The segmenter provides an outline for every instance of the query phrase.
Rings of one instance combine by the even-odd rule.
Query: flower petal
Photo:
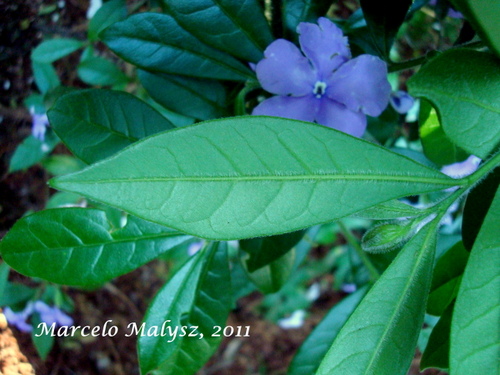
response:
[[[400,90],[391,93],[389,100],[392,107],[400,114],[406,114],[413,106],[415,102],[414,98],[404,91]]]
[[[367,124],[366,116],[360,112],[353,112],[344,106],[333,101],[327,98],[322,98],[320,107],[315,119],[319,124],[327,126],[357,137],[361,137],[366,130]]]
[[[310,94],[309,96],[297,97],[275,96],[267,99],[254,108],[252,115],[261,115],[281,117],[311,122],[313,121],[319,106],[320,101]]]
[[[387,107],[391,91],[391,87],[387,79],[387,64],[375,56],[367,55],[361,55],[343,64],[331,77],[327,84],[326,94],[330,98],[344,105],[351,110],[356,112],[360,111],[371,116],[378,116]]]
[[[271,93],[286,96],[284,95],[302,96],[311,93],[316,79],[316,75],[308,60],[293,43],[282,39],[278,39],[269,45],[266,49],[264,53],[265,58],[260,61],[256,67],[256,71],[258,79],[264,89]]]
[[[332,22],[326,18],[323,17],[318,20],[319,25],[303,22],[298,25],[297,30],[299,34],[299,41],[303,52],[312,62],[318,73],[318,80],[323,81],[327,79],[332,73],[336,69],[350,58],[351,54],[349,48],[347,38],[343,36],[342,30]]]

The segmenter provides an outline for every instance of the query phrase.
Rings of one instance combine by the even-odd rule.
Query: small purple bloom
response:
[[[406,114],[413,106],[415,102],[414,98],[404,91],[400,90],[393,92],[390,96],[389,101],[392,107],[400,114]]]
[[[304,22],[298,24],[299,41],[302,52],[292,43],[283,39],[276,40],[267,47],[264,53],[265,58],[257,63],[256,70],[258,80],[266,91],[278,95],[265,100],[256,107],[252,114],[282,117],[317,123],[360,137],[366,129],[366,115],[377,116],[386,108],[391,90],[387,77],[387,65],[376,56],[362,55],[352,59],[347,40],[337,26],[326,18],[319,18],[318,25]]]
[[[61,311],[58,307],[54,306],[53,307],[49,306],[42,301],[36,301],[34,304],[34,310],[40,314],[40,319],[44,322],[49,326],[55,323],[56,325],[63,326],[69,326],[73,325],[73,319]]]
[[[9,324],[16,326],[20,331],[25,332],[31,332],[33,328],[27,321],[27,320],[33,311],[33,303],[29,302],[24,309],[18,312],[14,312],[10,307],[6,307],[2,310]]]
[[[448,11],[447,16],[451,18],[462,19],[464,18],[462,13],[456,10],[450,6],[448,9]],[[437,4],[438,0],[430,0],[428,4],[434,6]]]
[[[34,112],[34,108],[29,111],[31,112],[32,120],[32,135],[36,138],[43,142],[45,138],[46,129],[49,124],[49,122],[48,118],[46,114],[38,114]]]
[[[476,171],[481,161],[481,159],[473,155],[471,155],[464,161],[445,166],[441,170],[441,172],[453,178],[461,178],[469,175]]]

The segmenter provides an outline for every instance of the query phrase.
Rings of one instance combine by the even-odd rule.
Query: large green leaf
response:
[[[377,1],[365,0],[360,0],[360,4],[372,38],[380,56],[388,60],[394,39],[399,28],[404,21],[407,13],[412,4],[412,0],[381,0]]]
[[[376,145],[322,126],[291,120],[269,117],[248,116],[210,121],[156,135],[136,143],[117,155],[77,173],[51,180],[52,187],[62,190],[76,192],[146,219],[206,238],[217,239],[236,239],[265,236],[296,230],[319,223],[329,222],[394,198],[437,190],[457,184],[456,180]]]
[[[295,232],[260,238],[255,238],[239,241],[240,248],[249,254],[250,254],[250,258],[245,262],[249,272],[252,272],[276,260],[289,251],[303,238],[305,231],[301,230]]]
[[[101,38],[114,52],[127,61],[144,69],[156,72],[171,74],[178,74],[195,77],[232,80],[243,80],[254,77],[251,70],[233,57],[210,47],[204,44],[178,25],[171,16],[151,13],[142,13],[130,17],[107,28],[100,34]]]
[[[470,153],[484,159],[500,144],[500,102],[498,94],[500,90],[500,61],[490,53],[463,49],[454,49],[442,53],[425,65],[409,82],[410,93],[415,96],[423,97],[433,103],[437,109],[444,132],[455,144]]]
[[[455,5],[465,16],[488,46],[500,57],[500,29],[498,21],[500,14],[500,2],[497,0],[451,0]]]
[[[227,255],[227,247],[225,243],[218,244],[214,243],[188,261],[160,291],[150,307],[146,316],[145,322],[148,329],[157,326],[159,333],[161,325],[166,321],[172,330],[178,327],[178,335],[156,336],[141,336],[139,340],[139,357],[142,370],[144,374],[155,369],[162,375],[187,375],[194,374],[209,358],[217,348],[223,336],[216,336],[215,326],[224,327],[230,309],[231,295],[228,291],[230,284],[229,269]],[[188,327],[186,333],[196,332],[197,336],[193,337],[180,335],[182,327]]]
[[[28,276],[41,278],[56,283],[78,286],[97,286],[113,278],[131,271],[190,238],[167,228],[129,216],[125,227],[117,230],[112,228],[103,211],[94,209],[72,208],[61,208],[42,211],[23,218],[17,222],[0,243],[0,251],[4,260],[17,271]]]
[[[497,358],[500,351],[500,271],[500,239],[499,235],[500,211],[500,189],[498,189],[472,250],[463,276],[454,310],[451,332],[450,361],[450,370],[454,375],[469,374],[498,374],[500,370],[500,363]]]
[[[161,0],[161,4],[165,11],[172,15],[182,28],[188,31],[201,41],[217,49],[227,52],[244,60],[255,62],[263,58],[262,50],[273,40],[269,26],[258,1],[254,0],[241,1],[227,0],[199,0],[195,1],[185,0]]]
[[[162,131],[175,128],[170,122],[147,104],[130,94],[118,91],[94,89],[73,92],[59,98],[53,107],[49,110],[48,115],[51,125],[56,133],[73,153],[87,163],[93,163],[114,154],[125,147],[140,139]]]
[[[308,336],[299,349],[293,359],[288,370],[288,375],[313,375],[317,370],[322,359],[325,355],[332,344],[336,336],[344,324],[366,293],[368,288],[366,287],[358,290],[335,305],[315,328],[312,333]]]
[[[184,115],[204,120],[222,117],[227,114],[226,107],[226,94],[224,86],[218,81],[193,78],[164,74],[154,74],[139,69],[138,75],[141,82],[148,93],[154,100],[163,106],[168,109]]]
[[[432,315],[438,316],[442,315],[447,307],[456,297],[460,283],[469,255],[465,249],[463,244],[460,240],[459,242],[446,251],[446,253],[441,256],[437,262],[433,273],[433,277],[427,307],[427,312]]]
[[[430,223],[423,228],[406,245],[364,298],[339,333],[316,373],[320,375],[368,374],[379,375],[403,375],[407,373],[413,357],[417,340],[423,321],[427,295],[430,285],[435,248],[437,223]]]
[[[58,38],[44,41],[34,49],[31,56],[32,60],[41,63],[51,63],[83,47],[83,43],[79,40],[68,38]]]

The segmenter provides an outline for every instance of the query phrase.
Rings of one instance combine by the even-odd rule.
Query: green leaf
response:
[[[453,310],[454,305],[453,303],[448,305],[448,306],[437,323],[434,327],[429,338],[428,342],[420,362],[420,370],[422,371],[428,368],[436,368],[447,371],[449,364],[449,357],[450,335]]]
[[[484,0],[480,1],[474,0],[451,0],[454,4],[462,13],[472,25],[481,38],[491,49],[494,52],[500,57],[500,29],[498,23],[498,18],[500,14],[500,3],[496,0]]]
[[[43,322],[40,317],[38,313],[34,313],[31,318],[31,322],[33,326],[33,330],[31,333],[31,337],[34,344],[37,352],[42,360],[46,359],[54,344],[54,337],[50,334],[42,334],[42,326],[38,326]]]
[[[426,299],[430,284],[435,248],[437,223],[431,223],[422,228],[406,245],[364,298],[343,327],[322,362],[316,374],[321,375],[351,374],[402,375],[406,374],[413,358],[416,344],[424,317]]]
[[[440,124],[436,110],[425,100],[421,100],[420,104],[419,125],[420,123],[419,131],[424,153],[431,161],[441,166],[463,161],[470,155],[452,143],[443,130]]]
[[[406,203],[397,200],[393,200],[379,204],[362,211],[355,214],[356,217],[360,217],[368,219],[381,220],[388,220],[400,218],[412,218],[421,216],[426,213],[424,210],[416,208]]]
[[[44,142],[31,135],[26,138],[16,149],[10,161],[9,168],[10,173],[26,169],[38,163],[51,152],[58,143],[59,139],[51,131],[47,132]]]
[[[113,230],[103,211],[94,209],[72,208],[61,208],[38,212],[20,219],[0,242],[0,251],[5,261],[13,268],[24,275],[41,278],[56,283],[78,286],[96,286],[133,270],[188,239],[189,237],[167,228],[129,216],[126,226],[117,230]]]
[[[309,0],[286,0],[283,2],[284,18],[287,28],[295,33],[297,27],[300,22],[316,22],[319,17],[324,16],[332,4],[332,2],[328,0],[321,0],[317,1]]]
[[[110,156],[140,139],[165,130],[175,128],[170,122],[147,104],[130,94],[118,91],[94,89],[89,89],[70,93],[58,99],[54,106],[49,110],[48,115],[52,127],[73,154],[87,163],[93,163]]]
[[[314,375],[322,359],[326,354],[340,330],[366,293],[368,288],[364,287],[343,299],[333,307],[302,344],[293,359],[288,370],[288,375]]]
[[[262,267],[267,265],[276,260],[289,251],[304,237],[305,230],[273,236],[243,240],[239,242],[240,248],[241,249],[251,255],[246,263],[249,272],[252,272]]]
[[[32,65],[34,80],[38,88],[42,94],[44,94],[60,85],[60,81],[54,68],[51,64],[45,63],[40,63],[32,60]]]
[[[500,317],[500,279],[499,275],[500,265],[500,238],[498,234],[498,224],[500,220],[500,189],[498,189],[472,250],[463,277],[454,310],[451,332],[450,361],[450,372],[455,375],[468,374],[498,374],[500,370],[500,363],[497,356],[500,351],[500,331],[499,327]]]
[[[372,38],[380,56],[388,61],[391,48],[398,30],[402,24],[409,9],[412,4],[412,0],[384,0],[380,1],[360,0],[360,4],[364,15]]]
[[[437,110],[443,130],[452,142],[469,153],[484,159],[500,144],[500,102],[497,97],[500,90],[500,61],[490,53],[463,49],[452,49],[439,55],[421,68],[419,72],[410,79],[408,83],[411,95],[422,97],[432,102]]]
[[[500,167],[497,167],[474,187],[467,196],[463,215],[462,232],[463,242],[466,249],[470,251],[471,250],[495,195],[497,189],[500,184]]]
[[[200,0],[196,1],[182,0],[161,0],[160,3],[165,11],[175,19],[181,27],[193,35],[202,42],[210,46],[233,55],[245,61],[256,62],[263,58],[263,50],[273,39],[268,23],[258,2],[254,0],[236,2],[232,0]]]
[[[292,120],[269,117],[248,116],[210,121],[160,134],[138,142],[108,160],[76,173],[51,180],[52,187],[62,190],[76,192],[154,222],[173,227],[187,233],[195,233],[198,237],[216,239],[238,239],[278,234],[334,220],[395,198],[437,190],[457,184],[456,180],[376,145],[323,126]]]
[[[42,165],[50,174],[55,175],[59,175],[72,173],[80,170],[86,165],[79,160],[71,156],[58,154],[50,156],[42,160]]]
[[[266,294],[274,293],[280,290],[286,283],[289,279],[294,268],[295,260],[295,249],[292,249],[277,259],[263,267],[251,272],[247,269],[246,270],[249,278],[258,288],[262,292]]]
[[[231,301],[231,294],[227,291],[230,283],[226,244],[219,244],[215,243],[192,257],[188,261],[159,292],[150,306],[145,319],[145,329],[151,329],[158,328],[158,333],[164,321],[172,329],[164,337],[142,335],[139,339],[139,358],[141,369],[143,373],[158,369],[158,373],[165,375],[175,374],[186,375],[194,374],[209,358],[217,348],[222,338],[211,335],[215,332],[214,326],[224,326],[228,315]],[[197,337],[181,336],[182,326],[189,334],[196,326]],[[177,328],[178,332],[176,337],[168,334]]]
[[[139,69],[138,76],[145,89],[152,98],[163,106],[168,109],[184,115],[204,120],[222,117],[227,114],[226,105],[226,94],[224,86],[220,83],[216,81],[185,77],[166,74],[154,74]]]
[[[205,45],[178,25],[173,18],[167,15],[148,13],[142,13],[130,17],[123,21],[114,24],[101,33],[101,37],[104,43],[119,56],[125,60],[141,68],[154,72],[184,75],[194,77],[233,80],[244,80],[254,76],[251,70],[234,58],[224,53]]]
[[[102,4],[102,5],[95,14],[92,18],[89,23],[88,30],[88,39],[91,41],[98,41],[98,34],[107,27],[111,25],[116,22],[123,20],[127,15],[127,10],[125,0],[112,0]]]
[[[32,60],[41,63],[51,63],[59,59],[72,53],[81,48],[84,44],[80,41],[75,39],[69,38],[59,38],[57,39],[45,40],[33,50],[31,56]]]
[[[113,63],[105,58],[97,57],[89,57],[79,63],[77,70],[78,77],[84,82],[90,85],[109,86],[128,82],[127,76]]]
[[[437,262],[434,270],[430,293],[427,305],[427,312],[432,315],[439,316],[443,314],[445,310],[456,297],[460,283],[469,255],[465,249],[461,240],[449,249],[441,256]]]

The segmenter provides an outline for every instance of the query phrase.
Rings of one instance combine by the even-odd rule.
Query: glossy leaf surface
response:
[[[212,80],[208,80],[177,76],[166,74],[154,74],[143,70],[139,70],[138,75],[142,84],[150,96],[157,102],[168,109],[184,115],[197,118],[202,120],[206,120],[221,117],[227,113],[225,108],[226,104],[226,94],[224,86],[219,82]]]
[[[102,4],[102,5],[95,14],[92,18],[89,23],[88,30],[88,37],[90,41],[96,41],[98,38],[98,34],[107,27],[111,25],[116,22],[120,21],[127,16],[127,10],[125,0],[112,0]]]
[[[498,236],[500,219],[500,188],[496,194],[473,247],[463,277],[458,294],[452,321],[450,355],[450,372],[456,375],[476,373],[483,374],[495,374],[500,372],[500,364],[498,360],[498,354],[500,350],[500,331],[499,327],[500,317],[500,279],[499,275],[500,265],[500,237]]]
[[[114,24],[100,34],[103,41],[120,57],[141,68],[151,71],[170,74],[177,74],[195,77],[232,80],[243,80],[254,77],[251,70],[231,56],[205,45],[177,24],[171,16],[151,13],[142,13],[130,17],[123,21]]]
[[[500,102],[498,94],[500,90],[500,61],[490,53],[461,49],[454,49],[442,53],[421,68],[419,72],[410,79],[409,83],[410,93],[415,96],[423,97],[434,104],[438,112],[444,132],[455,144],[469,153],[484,159],[500,144]]]
[[[434,256],[436,236],[436,225],[432,222],[423,228],[405,246],[384,273],[377,281],[342,328],[322,362],[316,374],[321,375],[367,374],[374,375],[403,375],[407,373],[414,354],[415,347],[424,317],[426,299],[430,284]]]
[[[111,61],[101,57],[88,57],[80,62],[77,69],[78,77],[84,82],[90,85],[107,86],[126,83],[128,79],[126,75]]]
[[[216,239],[237,239],[273,235],[335,220],[391,199],[440,189],[457,184],[455,180],[402,156],[367,142],[328,128],[298,121],[267,117],[250,116],[215,120],[163,133],[138,142],[115,156],[80,172],[51,180],[52,186],[58,189],[75,192],[129,212],[137,216],[205,238]]]
[[[162,131],[174,128],[171,123],[150,106],[134,96],[123,92],[108,90],[91,89],[78,91],[62,96],[49,111],[48,116],[52,127],[74,155],[78,157],[87,163],[93,163],[112,155],[140,139]]]
[[[161,0],[161,4],[165,11],[172,15],[182,28],[188,31],[201,41],[210,46],[238,57],[245,61],[256,62],[262,58],[264,48],[273,41],[269,25],[257,0],[236,1],[228,0],[200,0],[196,1],[182,0]]]
[[[314,375],[322,359],[329,349],[339,331],[367,292],[367,288],[365,287],[342,299],[334,306],[306,339],[295,355],[288,370],[288,375]]]
[[[77,286],[96,286],[135,269],[175,246],[189,239],[189,237],[167,228],[129,216],[126,227],[116,230],[112,228],[103,211],[94,209],[72,208],[62,208],[42,211],[25,217],[17,222],[0,243],[0,251],[4,260],[17,271],[28,276],[41,278],[56,283]]]

